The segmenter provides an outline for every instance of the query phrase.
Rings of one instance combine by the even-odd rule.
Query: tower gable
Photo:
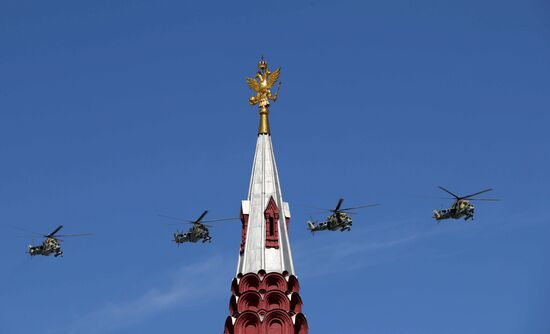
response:
[[[242,255],[244,251],[246,242],[248,228],[249,212],[249,201],[242,201],[241,204],[240,219],[242,223],[242,231],[240,249],[240,254]]]
[[[264,215],[266,227],[265,229],[266,233],[266,239],[265,248],[274,248],[279,249],[279,210],[273,198],[271,196],[266,209],[264,212]]]

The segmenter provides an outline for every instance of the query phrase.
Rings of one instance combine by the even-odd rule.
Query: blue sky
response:
[[[231,279],[235,273],[240,237],[240,223],[222,223],[212,231],[215,243],[177,246],[170,242],[172,228],[157,213],[192,218],[209,208],[212,218],[236,215],[247,193],[258,122],[257,110],[246,103],[250,93],[243,77],[253,75],[262,53],[273,66],[283,66],[280,99],[272,106],[271,127],[284,196],[292,209],[291,239],[311,333],[414,333],[550,333],[547,311],[550,306],[550,215],[548,211],[550,156],[550,5],[545,1],[324,1],[260,2],[106,1],[4,1],[0,2],[0,223],[4,236],[0,245],[0,333],[102,333],[221,332],[228,312]],[[440,196],[439,184],[464,195],[491,186],[501,203],[478,203],[475,222],[451,221],[436,225],[430,211],[450,203],[427,197]],[[357,215],[352,233],[318,233],[313,239],[304,227],[309,215],[323,218],[304,205],[332,207],[341,195],[347,204],[382,203]],[[8,226],[47,232],[64,223],[66,232],[92,232],[94,237],[66,240],[64,258],[29,258],[24,251],[31,238]]]

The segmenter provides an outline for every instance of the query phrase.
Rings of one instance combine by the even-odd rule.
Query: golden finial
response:
[[[277,82],[280,75],[281,67],[277,68],[273,73],[269,71],[267,63],[262,56],[258,64],[258,71],[256,74],[255,78],[246,78],[247,83],[250,88],[256,92],[256,95],[249,98],[249,102],[252,106],[258,104],[260,117],[259,134],[270,134],[269,122],[268,120],[270,100],[276,102],[281,84],[280,81],[275,95],[272,95],[270,88]]]

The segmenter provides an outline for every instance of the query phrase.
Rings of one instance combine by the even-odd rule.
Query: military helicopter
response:
[[[473,220],[474,216],[474,205],[469,202],[473,200],[484,201],[498,201],[498,199],[489,199],[473,198],[473,197],[490,191],[494,189],[490,188],[465,196],[458,196],[450,191],[440,186],[438,188],[444,191],[453,196],[454,200],[455,200],[450,209],[436,210],[433,211],[433,218],[439,222],[440,220],[452,218],[455,219],[459,219],[463,217],[465,221],[469,220],[469,219]]]
[[[210,243],[212,239],[209,232],[209,228],[213,226],[205,224],[203,223],[219,222],[224,221],[235,220],[238,218],[230,218],[218,219],[203,221],[203,219],[207,214],[209,210],[205,210],[196,220],[186,220],[170,216],[163,215],[159,215],[159,216],[170,219],[177,220],[183,223],[193,224],[186,233],[182,231],[177,230],[173,235],[174,239],[172,240],[178,244],[180,244],[188,242],[197,243],[198,241],[202,241],[202,243],[208,242]]]
[[[46,238],[41,245],[35,246],[29,244],[27,252],[30,256],[34,256],[39,255],[48,256],[54,253],[54,257],[62,256],[63,254],[60,243],[64,240],[60,239],[60,237],[86,236],[91,235],[90,233],[74,234],[56,234],[64,227],[61,225],[54,230],[54,231],[47,235],[18,228],[18,229],[35,234],[39,235],[42,237]]]
[[[353,210],[370,207],[376,206],[379,204],[372,204],[340,209],[344,199],[340,198],[335,208],[333,209],[321,209],[321,210],[333,213],[327,217],[326,221],[320,222],[315,221],[311,220],[307,222],[307,229],[313,233],[318,231],[327,230],[333,231],[340,230],[341,232],[346,231],[351,231],[352,221],[351,214],[355,214],[357,212],[350,212]]]

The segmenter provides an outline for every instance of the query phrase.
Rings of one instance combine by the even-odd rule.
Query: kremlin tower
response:
[[[270,89],[279,80],[280,68],[271,73],[263,57],[258,64],[258,71],[255,78],[247,78],[248,85],[257,94],[249,99],[250,105],[259,105],[260,123],[248,195],[247,199],[241,202],[240,218],[242,223],[242,235],[236,277],[232,280],[231,291],[232,295],[229,304],[230,315],[225,322],[224,334],[308,334],[307,320],[302,313],[302,302],[299,292],[300,288],[294,269],[288,230],[291,216],[289,204],[283,200],[270,132],[268,119],[270,102],[277,99],[279,89],[273,96]]]

